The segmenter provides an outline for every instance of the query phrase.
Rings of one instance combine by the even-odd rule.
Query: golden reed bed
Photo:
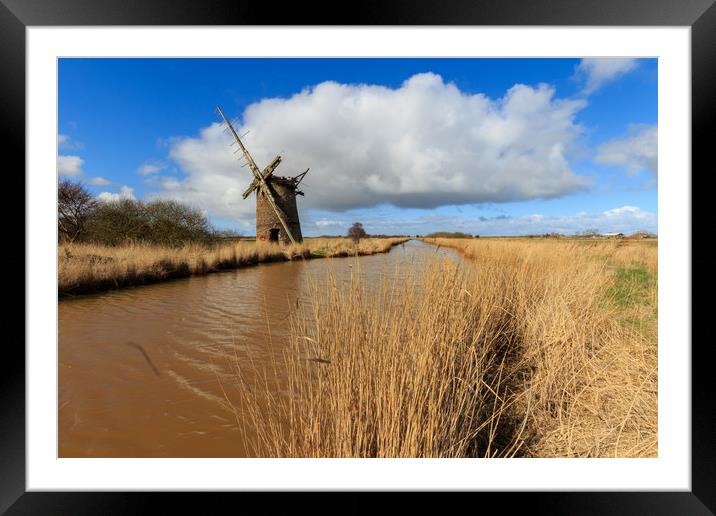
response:
[[[89,244],[60,244],[58,251],[58,294],[62,296],[83,294],[127,286],[146,284],[173,278],[185,277],[241,267],[266,262],[325,257],[364,255],[386,252],[393,246],[407,240],[396,238],[363,238],[357,245],[347,238],[316,238],[304,240],[303,244],[286,246],[273,243],[245,241],[211,246],[201,245],[189,245],[179,248],[173,248],[140,243],[114,247]]]
[[[269,369],[250,368],[250,357],[236,356],[236,385],[223,385],[241,392],[241,403],[231,405],[248,449],[257,456],[328,457],[652,457],[657,455],[657,250],[655,242],[463,239],[436,239],[428,243],[460,250],[468,261],[450,260],[437,254],[422,273],[403,272],[398,280],[384,280],[381,286],[362,283],[357,259],[351,281],[318,286],[292,317],[291,346]]]

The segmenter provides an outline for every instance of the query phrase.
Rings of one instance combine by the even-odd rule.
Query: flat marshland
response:
[[[178,247],[163,246],[144,243],[131,243],[115,246],[81,243],[62,243],[58,249],[58,292],[60,296],[83,294],[127,286],[146,284],[173,278],[185,277],[241,267],[259,263],[325,257],[359,256],[385,252],[395,245],[404,242],[405,238],[365,238],[355,244],[348,238],[311,238],[298,245],[281,245],[265,242],[243,241],[213,245],[191,244]]]
[[[426,239],[432,245],[457,249],[465,260],[451,258],[437,252],[422,269],[406,269],[372,284],[362,280],[358,259],[349,280],[332,279],[314,287],[291,315],[290,346],[270,367],[251,367],[251,356],[235,355],[233,384],[221,384],[224,391],[239,394],[226,402],[243,432],[245,445],[254,455],[288,457],[651,457],[657,456],[657,249],[656,241],[541,239],[482,239]]]

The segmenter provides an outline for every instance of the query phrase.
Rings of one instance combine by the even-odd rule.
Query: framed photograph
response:
[[[135,10],[111,1],[97,3],[0,0],[3,135],[25,171],[26,269],[25,351],[13,348],[2,394],[0,510],[8,514],[148,511],[138,491],[312,491],[317,498],[329,491],[464,491],[513,499],[542,513],[711,514],[716,510],[713,411],[704,347],[692,345],[693,315],[691,278],[706,262],[692,261],[692,234],[709,219],[691,211],[708,189],[692,188],[693,168],[705,168],[706,138],[714,124],[716,9],[711,0],[685,2],[500,2],[361,6],[347,27],[340,19],[312,18],[319,6],[292,6],[283,11],[217,2],[144,3]],[[353,497],[350,509],[361,512],[370,506]]]

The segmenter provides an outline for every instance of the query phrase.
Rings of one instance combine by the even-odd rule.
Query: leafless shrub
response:
[[[365,238],[368,236],[361,222],[355,222],[349,229],[347,235],[350,238],[355,242],[359,242],[361,238]]]
[[[96,209],[98,204],[96,199],[87,191],[82,183],[73,181],[69,179],[61,179],[58,185],[58,228],[60,240],[72,242],[82,238],[85,232],[87,224]]]

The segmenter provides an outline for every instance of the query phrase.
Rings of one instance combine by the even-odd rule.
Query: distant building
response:
[[[645,231],[637,231],[629,236],[628,238],[633,239],[655,239],[657,238],[657,234],[652,233]]]
[[[622,233],[612,232],[608,232],[610,233],[604,233],[601,235],[602,237],[611,238],[623,238],[625,235]]]

